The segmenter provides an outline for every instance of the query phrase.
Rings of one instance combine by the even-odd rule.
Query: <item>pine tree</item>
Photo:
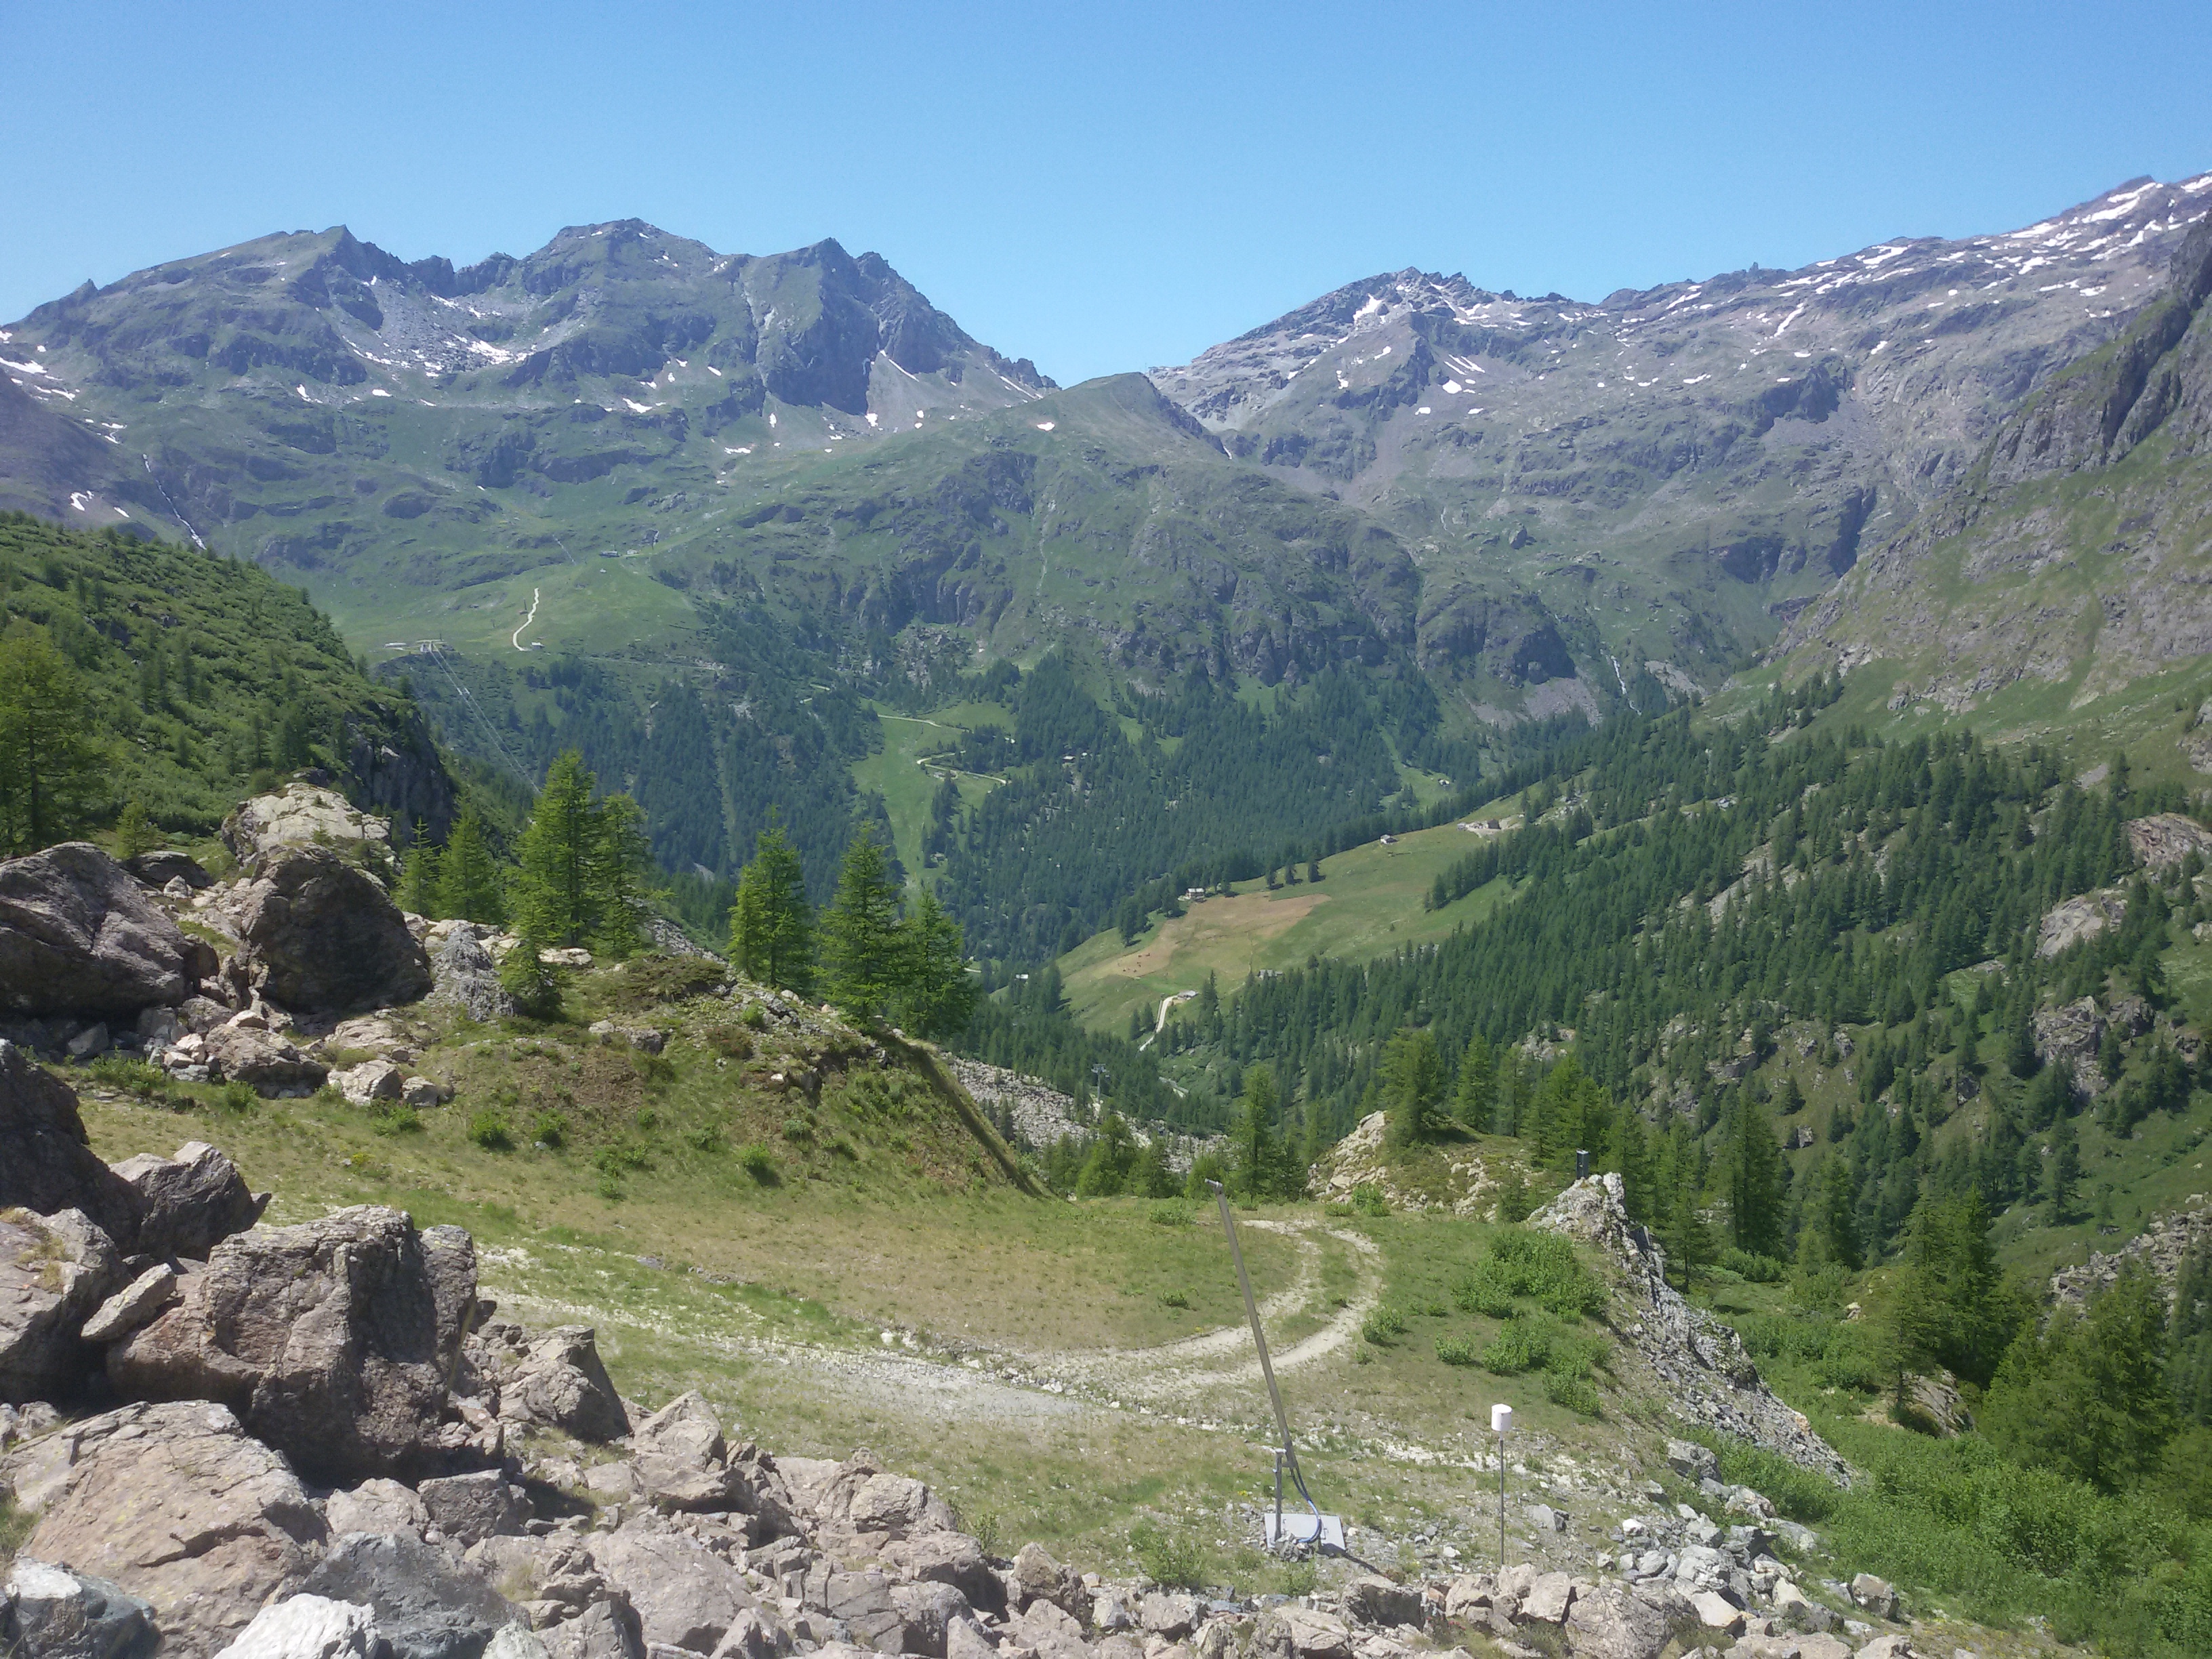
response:
[[[42,633],[19,623],[0,639],[0,839],[10,853],[32,851],[64,839],[82,823],[107,773],[108,756],[93,736],[82,679]]]
[[[502,987],[514,1000],[518,1012],[528,1018],[544,1020],[554,1019],[561,1011],[561,988],[556,974],[542,961],[540,941],[526,927],[499,965],[499,979]]]
[[[1390,1144],[1401,1147],[1430,1141],[1449,1123],[1440,1111],[1444,1097],[1445,1073],[1433,1036],[1427,1029],[1404,1027],[1391,1039],[1382,1059],[1381,1077]]]
[[[730,957],[734,967],[757,981],[802,994],[811,992],[814,977],[813,916],[805,895],[800,857],[780,823],[772,823],[757,835],[755,855],[741,872],[730,917]]]
[[[413,837],[403,861],[401,881],[395,898],[400,910],[434,920],[447,914],[441,908],[439,850],[428,837],[428,828],[419,818],[414,826]]]
[[[505,921],[506,906],[499,875],[474,807],[466,806],[453,826],[438,866],[436,893],[437,915],[496,926]]]
[[[1623,1206],[1631,1222],[1647,1225],[1655,1217],[1655,1179],[1645,1126],[1640,1115],[1632,1109],[1623,1109],[1613,1115],[1610,1140],[1605,1152],[1605,1164],[1620,1175],[1623,1186]]]
[[[1494,1121],[1497,1091],[1497,1068],[1495,1058],[1486,1040],[1478,1032],[1470,1038],[1460,1070],[1454,1104],[1455,1115],[1463,1125],[1478,1133],[1490,1130]]]
[[[2015,1461],[2049,1468],[2110,1492],[2122,1490],[2151,1469],[2172,1426],[2173,1405],[2166,1375],[2166,1300],[2162,1288],[2140,1262],[2130,1261],[2083,1312],[2062,1305],[2039,1334],[2030,1328],[2011,1346],[1984,1398],[1981,1425],[1992,1441]]]
[[[1749,1254],[1778,1255],[1782,1244],[1786,1168],[1765,1109],[1747,1098],[1735,1105],[1725,1129],[1720,1170],[1729,1214],[1731,1243]]]
[[[901,939],[900,984],[896,1003],[904,1026],[924,1036],[937,1039],[949,1038],[967,1029],[973,1014],[976,993],[965,961],[963,933],[958,923],[942,907],[933,892],[926,890],[899,930]]]
[[[835,898],[822,917],[821,939],[828,996],[842,1009],[858,1019],[874,1018],[903,984],[906,967],[897,914],[897,895],[890,880],[886,858],[870,826],[863,824],[848,848]]]
[[[520,869],[515,908],[519,932],[557,945],[575,945],[586,942],[595,930],[599,908],[592,884],[600,836],[599,818],[592,799],[595,780],[585,768],[580,751],[570,750],[558,757],[549,769],[545,783],[518,848]]]
[[[159,844],[160,837],[149,821],[143,806],[136,799],[126,802],[118,817],[115,836],[118,858],[125,860],[139,856]]]
[[[1285,1182],[1285,1154],[1276,1126],[1278,1099],[1271,1068],[1262,1062],[1246,1071],[1242,1103],[1230,1135],[1232,1150],[1231,1190],[1250,1202],[1279,1196]]]
[[[589,870],[598,916],[592,940],[598,949],[618,959],[635,952],[644,943],[645,881],[650,865],[650,846],[644,832],[642,811],[628,793],[618,793],[598,802],[598,832]]]

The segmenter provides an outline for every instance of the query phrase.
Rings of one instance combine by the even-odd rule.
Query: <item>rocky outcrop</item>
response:
[[[697,1654],[712,1654],[741,1613],[757,1605],[742,1574],[691,1534],[649,1513],[626,1522],[612,1533],[592,1537],[588,1545],[591,1561],[610,1585],[623,1591],[639,1618],[647,1644],[681,1648]]]
[[[137,1252],[145,1255],[204,1261],[217,1243],[256,1224],[270,1195],[252,1194],[238,1169],[224,1153],[204,1143],[191,1141],[183,1144],[172,1158],[142,1153],[113,1166],[114,1173],[131,1188],[137,1212]]]
[[[247,865],[283,849],[320,846],[351,856],[356,863],[365,856],[380,863],[389,854],[390,830],[386,819],[356,809],[339,793],[308,782],[296,781],[273,793],[255,797],[242,803],[224,821],[219,832],[222,842],[240,864]]]
[[[302,1593],[368,1607],[393,1659],[480,1659],[499,1632],[520,1622],[520,1615],[479,1572],[445,1549],[408,1536],[357,1534],[339,1538],[301,1583]]]
[[[2042,917],[2038,929],[2037,956],[2048,960],[2075,945],[2094,938],[2124,921],[2126,911],[2126,896],[2118,889],[2101,889],[2061,902]]]
[[[2112,1284],[2128,1264],[2137,1261],[2148,1269],[2171,1296],[2176,1292],[2181,1266],[2190,1255],[2212,1248],[2212,1199],[2202,1193],[2192,1194],[2181,1206],[2154,1217],[2142,1233],[2113,1253],[2093,1253],[2085,1264],[2056,1269],[2049,1283],[2055,1299],[2078,1306]]]
[[[174,850],[158,850],[143,854],[125,860],[123,867],[143,885],[157,890],[164,889],[172,880],[182,880],[189,890],[199,891],[213,884],[213,877],[198,861],[185,853]]]
[[[270,1030],[259,1015],[249,1012],[207,1032],[197,1048],[180,1043],[179,1048],[200,1059],[217,1079],[245,1083],[266,1097],[301,1097],[314,1093],[329,1076],[327,1066],[280,1031]]]
[[[213,947],[185,933],[122,866],[90,843],[70,842],[0,863],[0,1007],[21,1014],[128,1017],[151,1005],[177,1006],[194,994],[219,965]]]
[[[265,1607],[217,1659],[379,1659],[389,1651],[377,1630],[374,1611],[367,1606],[310,1595],[297,1595]]]
[[[2190,817],[2176,813],[2160,813],[2127,821],[2124,827],[2130,847],[2139,865],[2157,872],[2179,866],[2192,852],[2205,860],[2212,860],[2212,833]]]
[[[1853,1477],[1849,1465],[1812,1430],[1807,1419],[1776,1398],[1765,1386],[1734,1329],[1686,1301],[1666,1282],[1664,1252],[1645,1230],[1630,1224],[1623,1207],[1620,1176],[1609,1173],[1578,1180],[1531,1218],[1528,1224],[1583,1242],[1601,1251],[1618,1268],[1612,1323],[1626,1334],[1636,1356],[1655,1374],[1676,1414],[1764,1447],[1848,1487]]]
[[[513,996],[500,984],[496,966],[484,942],[495,931],[463,921],[454,926],[443,939],[434,943],[428,953],[434,986],[429,1000],[433,1004],[453,1007],[471,1018],[483,1023],[512,1016],[517,1010]]]
[[[564,1327],[534,1335],[513,1324],[489,1326],[471,1342],[471,1360],[490,1371],[495,1382],[499,1415],[507,1421],[557,1429],[584,1441],[616,1441],[631,1431],[627,1414],[597,1352],[595,1334],[590,1327]]]
[[[2106,1026],[2106,1019],[2093,997],[2085,996],[2055,1008],[2037,1010],[2033,1018],[2033,1044],[2038,1059],[2046,1066],[2065,1067],[2076,1093],[2087,1094],[2102,1090],[2104,1080],[2095,1064]]]
[[[231,897],[231,913],[241,945],[238,967],[246,984],[281,1007],[297,1012],[342,1013],[416,1000],[432,990],[428,961],[381,884],[326,846],[281,846],[255,860],[252,878]]]
[[[396,1211],[362,1206],[294,1227],[256,1229],[216,1245],[202,1270],[184,1276],[176,1305],[108,1352],[107,1375],[118,1393],[131,1399],[217,1401],[234,1409],[253,1433],[319,1478],[339,1481],[395,1473],[435,1474],[486,1450],[465,1425],[443,1421],[466,1318],[474,1316],[474,1266]]]
[[[70,1436],[70,1467],[25,1546],[27,1554],[114,1583],[151,1605],[167,1652],[203,1659],[246,1627],[268,1598],[297,1587],[313,1565],[325,1539],[324,1525],[307,1494],[280,1455],[245,1432],[232,1413],[220,1405],[196,1402],[130,1406],[78,1426]]]
[[[37,1064],[19,1045],[0,1038],[0,1145],[7,1150],[0,1163],[0,1206],[18,1207],[43,1215],[70,1208],[82,1211],[125,1252],[136,1249],[137,1207],[131,1188],[92,1152],[74,1091]]]
[[[0,1401],[65,1400],[76,1395],[96,1366],[96,1356],[81,1337],[82,1328],[107,1297],[118,1275],[118,1256],[112,1241],[79,1211],[71,1209],[44,1218],[21,1209],[0,1210]]]

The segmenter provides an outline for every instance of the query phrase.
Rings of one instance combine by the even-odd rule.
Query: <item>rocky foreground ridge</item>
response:
[[[202,1144],[108,1167],[88,1146],[72,1091],[0,1042],[0,1133],[29,1154],[0,1167],[0,1433],[9,1445],[0,1474],[32,1528],[0,1599],[0,1637],[21,1656],[253,1659],[752,1659],[891,1653],[948,1659],[1398,1659],[1479,1630],[1510,1656],[1543,1647],[1593,1659],[1656,1659],[1668,1650],[1733,1638],[1744,1659],[1849,1659],[1836,1611],[1802,1591],[1757,1493],[1719,1487],[1711,1452],[1676,1442],[1674,1463],[1751,1517],[1725,1528],[1692,1510],[1625,1522],[1598,1577],[1519,1567],[1419,1584],[1363,1572],[1324,1595],[1251,1601],[1081,1573],[1034,1546],[995,1557],[931,1490],[859,1450],[841,1462],[775,1455],[729,1431],[696,1392],[648,1414],[616,1392],[586,1328],[526,1330],[478,1297],[474,1241],[459,1227],[420,1228],[397,1210],[357,1206],[295,1226],[257,1225],[261,1206],[222,1152]],[[1860,1659],[1902,1659],[1906,1638],[1858,1624]],[[1882,1618],[1899,1612],[1888,1587],[1862,1580],[1849,1593]]]

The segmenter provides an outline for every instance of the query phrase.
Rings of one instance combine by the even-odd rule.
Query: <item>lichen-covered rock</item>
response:
[[[356,1534],[338,1539],[301,1583],[302,1592],[371,1607],[380,1635],[390,1645],[393,1659],[480,1659],[500,1632],[521,1621],[520,1614],[481,1574],[444,1549],[407,1536]]]
[[[1656,1659],[1666,1647],[1672,1630],[1665,1613],[1618,1584],[1605,1584],[1577,1595],[1565,1616],[1565,1631],[1569,1652],[1577,1659]]]
[[[47,1504],[24,1550],[35,1559],[68,1562],[74,1570],[121,1584],[152,1605],[166,1653],[204,1659],[247,1626],[267,1599],[298,1588],[325,1539],[324,1522],[281,1455],[245,1433],[232,1412],[219,1405],[194,1402],[128,1406],[75,1427],[69,1444],[74,1453],[66,1476]]]
[[[377,1102],[397,1100],[402,1094],[406,1073],[404,1067],[389,1060],[372,1058],[352,1067],[331,1073],[330,1081],[352,1105],[367,1106]]]
[[[1261,1615],[1254,1636],[1253,1654],[1261,1659],[1349,1659],[1352,1650],[1352,1632],[1342,1619],[1325,1612],[1288,1604],[1270,1608]]]
[[[225,845],[241,865],[285,848],[314,846],[375,858],[389,847],[389,825],[384,818],[356,810],[341,794],[303,782],[293,782],[277,793],[255,797],[240,805],[224,821],[219,832]]]
[[[213,948],[185,933],[123,867],[90,843],[68,842],[0,863],[0,1007],[18,1013],[135,1016],[149,1005],[177,1006],[194,994],[219,965]]]
[[[0,1211],[0,1400],[15,1402],[70,1397],[82,1386],[97,1365],[96,1352],[83,1340],[81,1329],[104,1302],[118,1275],[118,1255],[109,1237],[79,1211],[66,1210],[46,1218],[20,1208]]]
[[[501,1470],[484,1470],[466,1474],[422,1480],[415,1492],[429,1522],[449,1540],[465,1548],[497,1534],[520,1534],[532,1512],[526,1495],[520,1487],[510,1486]]]
[[[494,931],[462,922],[430,946],[429,957],[434,988],[428,1000],[434,1005],[452,1006],[472,1019],[486,1023],[514,1015],[517,1004],[499,981],[497,965],[483,942]]]
[[[216,1245],[203,1271],[185,1277],[177,1305],[108,1351],[108,1377],[125,1399],[217,1400],[234,1408],[251,1430],[319,1479],[344,1482],[380,1474],[440,1474],[471,1443],[465,1425],[441,1422],[466,1321],[474,1314],[474,1255],[458,1228],[420,1233],[401,1212],[361,1206],[289,1228],[257,1228]]]
[[[711,1655],[741,1612],[756,1605],[741,1573],[694,1538],[648,1514],[626,1522],[612,1533],[592,1534],[586,1542],[592,1562],[610,1584],[623,1591],[641,1620],[645,1641]]]

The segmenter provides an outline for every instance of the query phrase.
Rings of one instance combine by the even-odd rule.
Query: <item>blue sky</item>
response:
[[[75,287],[270,231],[343,223],[404,258],[529,252],[562,225],[637,216],[727,252],[769,252],[834,235],[854,252],[877,249],[975,335],[1064,380],[1183,359],[1348,280],[1407,265],[1464,273],[1480,286],[1585,297],[1759,263],[1789,267],[1898,234],[1960,234],[2021,226],[2140,173],[2171,179],[2212,168],[2212,9],[2195,3],[1821,5],[427,5],[15,4],[6,6],[9,94],[0,108],[0,319]]]

